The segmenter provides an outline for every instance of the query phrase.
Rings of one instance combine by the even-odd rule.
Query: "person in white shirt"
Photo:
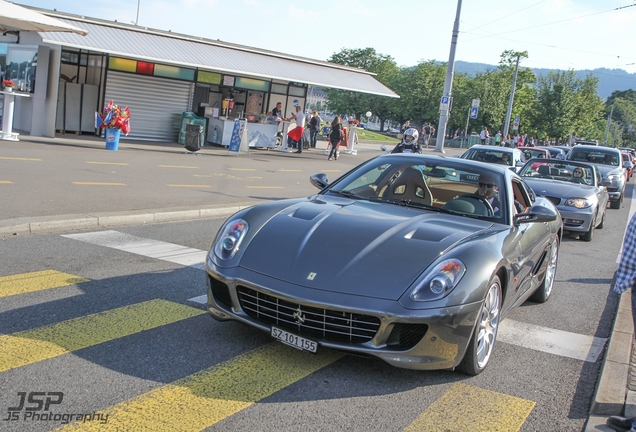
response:
[[[292,147],[294,146],[292,142],[295,142],[298,150],[294,153],[302,153],[302,137],[304,132],[305,124],[305,116],[300,105],[296,106],[296,112],[291,114],[291,119],[296,121],[297,127],[288,132],[288,138]]]

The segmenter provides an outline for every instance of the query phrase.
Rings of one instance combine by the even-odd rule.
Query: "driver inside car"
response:
[[[499,187],[495,179],[491,177],[486,174],[481,174],[479,178],[478,188],[475,195],[481,196],[489,202],[493,209],[495,215],[497,215],[499,211],[500,204],[498,199],[498,195]]]

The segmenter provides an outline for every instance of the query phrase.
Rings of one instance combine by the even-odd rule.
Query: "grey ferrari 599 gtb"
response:
[[[272,338],[297,349],[319,354],[323,348],[375,356],[395,366],[413,369],[457,369],[474,376],[484,370],[492,354],[501,320],[515,307],[528,300],[540,303],[547,301],[553,288],[563,224],[556,208],[549,200],[536,196],[523,179],[506,167],[457,158],[412,154],[389,154],[370,159],[329,184],[326,174],[314,174],[309,180],[321,190],[311,197],[274,201],[245,209],[230,217],[219,231],[206,260],[209,311],[214,319],[239,321],[269,333]]]

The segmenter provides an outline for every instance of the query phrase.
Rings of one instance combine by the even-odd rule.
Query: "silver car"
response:
[[[609,198],[607,188],[611,183],[606,180],[602,181],[602,177],[596,165],[586,163],[556,159],[535,158],[529,160],[521,170],[519,175],[524,178],[537,195],[544,196],[557,206],[562,218],[564,230],[580,233],[579,238],[585,241],[591,241],[596,228],[603,228],[606,209]]]
[[[500,164],[509,166],[512,171],[517,172],[524,164],[526,159],[522,151],[516,148],[510,148],[497,146],[483,145],[474,145],[459,157],[463,159],[473,160],[488,163]]]
[[[587,145],[575,145],[565,159],[571,161],[578,161],[591,163],[597,166],[604,179],[612,183],[608,187],[608,191],[610,198],[610,207],[613,209],[619,209],[624,197],[627,175],[625,164],[620,150],[614,148],[602,147]]]

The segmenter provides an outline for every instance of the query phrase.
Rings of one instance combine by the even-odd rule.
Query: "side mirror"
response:
[[[318,173],[310,176],[310,183],[317,188],[322,190],[323,189],[329,184],[326,174],[322,173]]]
[[[626,160],[623,164],[623,168],[625,168],[629,170],[629,169],[633,168],[633,166],[631,162],[627,161]]]
[[[535,205],[530,208],[528,212],[516,214],[514,217],[514,222],[515,226],[526,223],[537,222],[549,222],[553,221],[557,219],[557,213],[553,210],[547,207],[539,205]]]

